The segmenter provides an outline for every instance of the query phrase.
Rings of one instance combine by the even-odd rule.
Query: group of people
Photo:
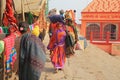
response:
[[[4,45],[4,51],[2,53],[4,54],[5,58],[4,57],[5,67],[5,80],[9,80],[10,76],[11,78],[12,76],[13,71],[19,78],[19,80],[39,80],[40,78],[41,72],[43,69],[45,65],[46,59],[46,55],[45,46],[42,41],[43,41],[43,35],[41,36],[42,31],[43,33],[43,29],[40,29],[38,16],[37,16],[33,18],[35,19],[34,20],[33,24],[30,25],[26,22],[20,22],[17,26],[16,24],[17,31],[15,28],[14,30],[14,25],[10,25],[8,28],[9,33],[2,41]],[[32,29],[31,27],[32,25]],[[1,39],[0,41],[1,43]]]
[[[39,80],[41,73],[41,72],[43,69],[46,61],[46,57],[45,46],[42,41],[43,41],[43,36],[40,36],[40,32],[41,33],[43,29],[41,30],[38,24],[38,17],[36,17],[37,20],[34,21],[34,24],[31,25],[34,28],[31,30],[30,26],[27,22],[20,22],[18,26],[18,29],[20,33],[19,35],[13,34],[14,32],[9,35],[15,35],[15,47],[17,55],[16,62],[15,60],[14,66],[13,68],[15,72],[19,75],[19,80]],[[58,71],[63,69],[66,61],[66,57],[69,57],[75,54],[74,47],[78,40],[77,30],[74,24],[74,22],[71,18],[67,18],[63,16],[64,12],[62,11],[60,11],[60,15],[52,14],[52,17],[51,16],[49,17],[51,22],[50,21],[49,32],[49,36],[50,40],[48,46],[47,44],[47,49],[50,50],[50,55],[51,61],[55,69],[55,72],[59,72]],[[54,19],[51,18],[53,18],[54,16]],[[68,36],[70,37],[67,37]]]
[[[50,40],[48,45],[47,48],[48,49],[50,50],[50,55],[51,61],[55,69],[56,74],[58,71],[63,69],[64,67],[64,65],[66,61],[66,57],[69,57],[75,54],[74,47],[78,40],[77,30],[75,24],[74,26],[74,22],[71,18],[67,18],[63,16],[63,11],[60,11],[60,15],[56,14],[49,15],[51,16],[49,17],[51,22],[50,23],[49,30],[49,34]],[[68,36],[70,37],[67,37]]]

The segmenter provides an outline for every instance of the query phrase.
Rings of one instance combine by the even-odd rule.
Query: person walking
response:
[[[70,57],[70,56],[75,54],[74,49],[76,42],[77,44],[78,38],[77,29],[76,28],[73,24],[73,23],[72,19],[68,18],[66,20],[66,31],[67,35],[71,36],[68,38],[72,38],[71,39],[70,43],[71,41],[71,45],[68,40],[66,43],[66,55],[69,55],[66,57]]]
[[[47,47],[51,52],[50,56],[51,60],[52,63],[55,69],[55,72],[58,72],[58,70],[62,70],[64,68],[65,60],[66,62],[65,49],[65,41],[66,33],[64,29],[64,25],[62,23],[58,22],[56,24],[56,29],[53,33],[53,34],[50,39],[50,41]]]
[[[19,80],[39,80],[41,73],[41,72],[44,68],[45,63],[46,59],[44,46],[40,39],[34,35],[30,33],[29,29],[29,25],[25,22],[21,22],[19,25],[19,30],[22,34],[20,42],[20,48],[19,52],[20,50],[19,57]]]

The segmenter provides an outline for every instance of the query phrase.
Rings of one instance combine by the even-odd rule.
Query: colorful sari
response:
[[[50,38],[53,34],[53,33],[56,29],[56,23],[50,23],[49,28],[49,36]]]
[[[47,48],[52,51],[51,55],[50,58],[51,56],[51,61],[55,68],[58,69],[62,69],[64,67],[66,55],[65,57],[65,43],[66,31],[65,33],[64,29],[60,28],[62,29],[57,29],[52,36],[50,40],[50,43],[49,43]]]
[[[22,38],[21,36],[20,49],[19,64],[19,80],[39,80],[41,73],[42,69],[43,70],[45,63],[46,59],[44,49],[45,51],[44,47],[45,48],[42,43],[40,39],[36,37],[36,36],[29,33],[25,33],[27,34],[23,34]]]

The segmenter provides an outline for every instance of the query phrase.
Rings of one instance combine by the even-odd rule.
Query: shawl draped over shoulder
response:
[[[19,80],[39,80],[42,69],[43,70],[45,63],[46,60],[44,48],[45,48],[43,44],[42,43],[39,38],[29,33],[27,33],[23,35],[21,39],[20,46],[20,50],[19,65]]]

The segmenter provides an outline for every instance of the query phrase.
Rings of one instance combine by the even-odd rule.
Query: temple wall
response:
[[[94,45],[108,53],[111,53],[111,45],[109,44],[110,45],[106,44],[94,44]]]
[[[102,26],[103,29],[105,25],[108,24],[114,24],[118,27],[120,27],[119,25],[120,23],[120,13],[114,12],[107,13],[101,12],[99,13],[95,12],[89,13],[91,12],[82,12],[82,18],[81,23],[82,21],[81,25],[80,34],[84,36],[85,38],[86,34],[86,29],[87,23],[97,23],[102,24],[103,28]]]
[[[115,44],[116,43],[112,44],[111,54],[114,55],[120,55],[120,43],[118,44],[119,43]]]
[[[120,12],[82,12],[82,20],[120,20]]]
[[[82,17],[81,22],[82,24],[81,25],[80,34],[87,38],[88,40],[91,39],[95,40],[93,38],[92,36],[92,38],[90,37],[90,33],[93,32],[96,34],[95,32],[98,32],[98,37],[100,36],[99,42],[97,42],[93,45],[95,45],[101,49],[113,55],[120,55],[120,7],[119,3],[120,1],[118,0],[106,0],[108,1],[102,0],[94,0],[89,4],[88,5],[88,6],[84,9],[83,10],[81,14],[82,14],[81,19]],[[106,41],[108,40],[108,43],[102,44],[104,43],[98,43],[103,40],[103,41],[107,40]],[[108,38],[106,35],[109,30],[110,35],[110,37],[108,33]],[[109,41],[111,41],[114,43],[109,43]],[[86,27],[89,26],[88,28]],[[116,36],[111,36],[114,35]],[[105,38],[104,36],[105,34]]]
[[[85,37],[86,35],[86,21],[83,21],[81,25],[80,32],[81,35]]]
[[[120,43],[116,43],[118,44],[114,43],[112,44],[94,44],[94,45],[108,53],[112,55],[120,55]]]

